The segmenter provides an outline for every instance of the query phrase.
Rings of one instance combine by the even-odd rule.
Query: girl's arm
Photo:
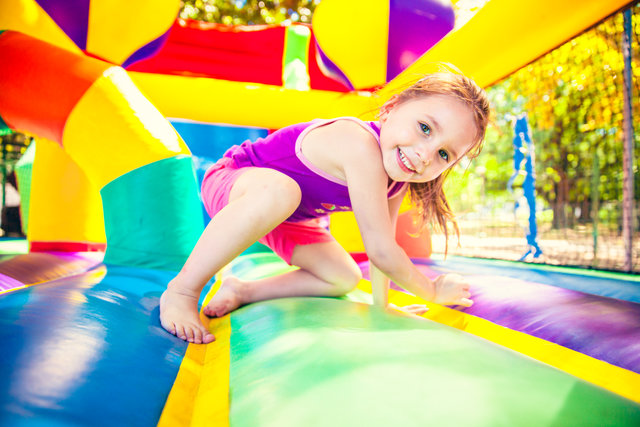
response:
[[[388,303],[389,279],[370,259],[370,275],[372,287],[373,304],[387,309]],[[403,190],[392,198],[388,200],[388,210],[391,222],[391,231],[395,237],[398,213],[405,194],[406,195],[407,185]]]
[[[421,315],[428,311],[427,307],[422,304],[414,304],[403,307],[398,307],[393,304],[389,304],[388,299],[389,286],[390,280],[386,275],[370,261],[370,275],[372,286],[373,304],[384,309],[390,309],[399,310],[410,315]],[[391,218],[392,230],[394,237],[397,232],[396,230],[397,220],[400,207],[407,191],[406,185],[405,188],[388,201],[389,213]]]
[[[387,194],[388,177],[382,163],[382,156],[376,140],[364,130],[358,131],[335,137],[343,139],[340,152],[342,169],[347,182],[353,210],[360,230],[368,257],[378,270],[397,284],[420,298],[442,304],[471,305],[468,283],[457,275],[442,275],[434,282],[422,274],[413,264],[409,258],[396,242],[394,229],[388,203]],[[387,286],[383,284],[376,292],[378,300]],[[378,274],[372,270],[372,274]]]

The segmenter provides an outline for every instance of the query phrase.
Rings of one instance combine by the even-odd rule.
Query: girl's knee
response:
[[[280,175],[270,186],[270,194],[274,196],[274,200],[278,203],[286,202],[295,209],[300,204],[302,196],[300,187],[296,181],[289,177],[281,173]]]
[[[279,175],[273,177],[262,184],[257,197],[261,197],[265,203],[270,203],[276,208],[281,209],[287,212],[293,212],[299,205],[301,201],[301,190],[298,184],[292,179],[284,174],[278,173]]]
[[[292,255],[291,260],[292,264],[297,266],[330,285],[327,296],[342,296],[354,290],[362,279],[362,273],[359,267],[350,255],[335,241],[328,242],[296,246]]]
[[[248,196],[255,200],[256,204],[260,204],[266,207],[271,206],[275,209],[287,212],[292,212],[299,206],[301,199],[301,191],[297,182],[288,176],[280,172],[271,169],[263,168],[252,168],[251,170],[242,175],[234,185],[231,195],[231,199],[237,198],[243,196]]]
[[[354,264],[353,266],[349,266],[342,271],[331,280],[333,286],[337,296],[341,296],[346,294],[354,290],[362,279],[362,273],[360,269]]]

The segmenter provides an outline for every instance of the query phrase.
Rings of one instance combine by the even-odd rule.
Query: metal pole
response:
[[[598,238],[600,199],[599,187],[600,179],[600,164],[598,152],[598,148],[597,146],[594,152],[592,173],[591,190],[591,197],[592,209],[591,213],[593,225],[592,235],[593,239],[593,254],[592,267],[597,268],[598,262]]]
[[[624,109],[623,113],[624,121],[623,177],[623,238],[625,250],[625,254],[624,271],[632,272],[633,250],[633,221],[634,197],[633,153],[634,143],[632,116],[632,91],[633,87],[632,76],[632,53],[631,49],[632,31],[632,13],[630,8],[623,12],[624,22],[624,28],[622,45],[624,64]]]
[[[7,148],[6,146],[7,142],[6,140],[7,136],[5,135],[2,139],[2,208],[1,212],[4,213],[6,210],[6,195],[7,173]],[[7,224],[5,223],[6,215],[1,215],[0,222],[3,233],[6,237],[7,231]]]

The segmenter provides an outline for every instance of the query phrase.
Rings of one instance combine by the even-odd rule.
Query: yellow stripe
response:
[[[208,426],[225,427],[229,425],[229,398],[230,337],[231,333],[230,319],[229,314],[220,319],[209,319],[201,313],[201,318],[216,337],[216,341],[210,344],[202,345],[189,344],[175,381],[166,403],[158,424],[161,427],[192,426]],[[219,286],[217,282],[205,299],[203,306],[207,304]]]
[[[404,306],[412,304],[426,304],[429,310],[423,317],[454,327],[483,338],[555,367],[575,376],[632,400],[640,404],[640,374],[624,369],[548,341],[498,325],[485,319],[460,312],[434,303],[426,302],[418,297],[390,289],[389,302],[399,306]],[[358,287],[367,292],[371,292],[371,286],[370,282],[362,280]]]
[[[73,109],[66,123],[63,136],[63,144],[66,151],[89,176],[92,182],[101,188],[112,180],[133,170],[156,161],[182,154],[191,155],[186,145],[170,124],[137,88],[123,69],[119,67],[111,67],[89,88]]]
[[[199,389],[194,401],[194,411],[191,426],[209,426],[213,425],[222,427],[229,425],[229,379],[230,357],[230,339],[231,329],[229,316],[228,315],[217,321],[218,325],[213,330],[217,340],[215,345],[208,345]]]
[[[196,346],[190,344],[184,357],[179,370],[178,375],[171,390],[166,402],[158,424],[159,427],[185,426],[189,426],[193,417],[195,402],[195,397],[199,387],[203,369],[206,351],[206,345]]]

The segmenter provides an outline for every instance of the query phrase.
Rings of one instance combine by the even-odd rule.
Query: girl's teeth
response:
[[[400,149],[399,151],[401,160],[404,165],[409,169],[415,172],[415,169],[413,168],[404,154]]]

